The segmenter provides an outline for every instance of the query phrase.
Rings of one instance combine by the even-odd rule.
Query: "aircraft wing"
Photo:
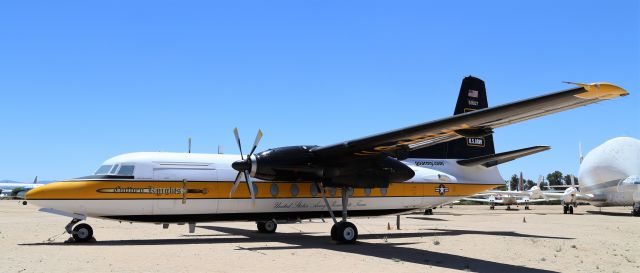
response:
[[[545,199],[560,200],[564,197],[564,193],[558,193],[560,192],[555,193],[543,192],[541,193]],[[575,199],[579,201],[594,201],[594,196],[591,194],[576,194]]]
[[[622,96],[629,95],[626,91],[616,85],[605,83],[596,83],[592,84],[577,84],[578,87],[554,93],[488,108],[473,111],[437,120],[335,144],[313,148],[312,151],[318,156],[325,159],[351,155],[360,156],[376,155],[382,153],[395,153],[413,150],[464,137],[482,137],[492,133],[493,129],[534,118]]]
[[[529,196],[531,195],[527,192],[519,191],[506,191],[494,190],[490,190],[483,193],[481,194],[488,195],[504,195],[519,196],[517,197],[524,196]]]
[[[478,198],[463,198],[460,200],[471,201],[472,201],[484,203],[491,203],[500,204],[504,201],[502,200],[496,200],[492,201],[488,199]]]
[[[546,201],[550,201],[546,199],[532,199],[527,201],[523,200],[519,199],[521,200],[517,200],[515,201],[519,204],[528,203],[534,203]]]

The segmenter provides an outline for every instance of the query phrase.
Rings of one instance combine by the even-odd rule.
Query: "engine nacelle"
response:
[[[321,181],[327,186],[337,187],[344,186],[357,188],[372,187],[387,187],[390,182],[401,182],[411,179],[415,174],[411,168],[395,158],[384,156],[377,156],[357,158],[351,158],[340,161],[319,160],[311,150],[314,146],[292,146],[270,149],[256,154],[247,159],[234,162],[231,167],[239,171],[249,171],[251,176],[259,179],[273,181]]]

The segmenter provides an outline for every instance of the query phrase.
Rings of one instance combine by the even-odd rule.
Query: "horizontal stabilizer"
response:
[[[457,163],[463,166],[472,166],[481,165],[488,168],[494,166],[511,161],[515,159],[550,149],[550,146],[532,146],[534,147],[525,148],[506,152],[495,154],[476,157],[468,159],[458,160]]]

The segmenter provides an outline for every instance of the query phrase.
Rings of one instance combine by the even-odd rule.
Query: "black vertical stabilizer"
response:
[[[495,154],[495,152],[492,135],[476,138],[462,138],[412,151],[408,154],[410,158],[456,159],[467,159],[480,156]],[[463,79],[454,113],[456,115],[488,107],[487,96],[484,81],[475,77],[469,76]]]

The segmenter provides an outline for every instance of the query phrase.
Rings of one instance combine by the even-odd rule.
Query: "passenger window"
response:
[[[134,166],[132,165],[122,165],[119,170],[117,174],[123,176],[133,176],[134,172]]]

